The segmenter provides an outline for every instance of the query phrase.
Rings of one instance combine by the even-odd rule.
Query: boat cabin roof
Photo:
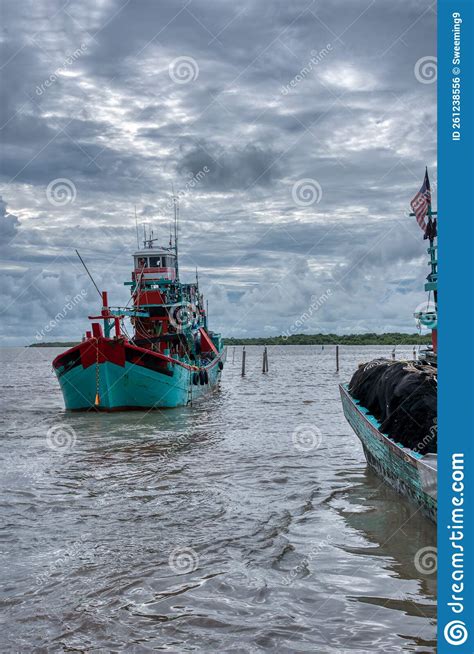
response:
[[[134,252],[133,255],[134,257],[161,256],[165,255],[175,257],[175,253],[174,250],[163,248],[147,248]]]

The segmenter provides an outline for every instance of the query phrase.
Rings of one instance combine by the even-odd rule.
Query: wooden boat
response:
[[[178,271],[177,228],[173,247],[171,237],[169,247],[155,246],[156,238],[145,236],[143,247],[133,254],[132,280],[124,284],[130,286],[132,303],[130,307],[109,308],[107,293],[102,291],[102,307],[100,315],[90,316],[93,328],[86,332],[81,343],[56,357],[52,363],[63,394],[66,410],[101,410],[105,411],[138,409],[169,408],[186,405],[208,394],[218,386],[225,359],[225,348],[220,334],[210,331],[203,296],[200,292],[197,276],[195,283],[185,284],[180,281]],[[130,337],[124,329],[123,321],[128,318],[132,321],[133,333]]]
[[[345,417],[362,443],[367,463],[391,486],[397,491],[411,500],[418,505],[422,512],[435,522],[437,513],[437,454],[422,455],[402,445],[380,431],[380,424],[359,401],[350,396],[347,384],[341,384],[339,388]]]

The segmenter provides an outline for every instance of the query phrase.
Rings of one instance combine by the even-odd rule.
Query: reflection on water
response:
[[[347,378],[359,361],[390,353],[390,348],[342,348],[340,376],[335,374],[334,348],[298,347],[269,348],[270,374],[261,375],[261,348],[247,348],[247,377],[240,378],[240,348],[229,355],[220,392],[196,407],[146,413],[66,414],[50,363],[57,351],[41,349],[0,350],[4,375],[1,454],[3,497],[1,508],[4,582],[1,597],[8,625],[3,634],[4,651],[166,652],[368,652],[435,652],[436,577],[433,566],[435,528],[416,508],[393,492],[366,468],[361,448],[342,415],[336,383]]]

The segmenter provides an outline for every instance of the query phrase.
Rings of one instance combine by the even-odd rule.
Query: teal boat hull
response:
[[[408,498],[420,508],[423,513],[433,521],[437,521],[437,456],[432,454],[423,455],[403,446],[380,431],[380,424],[370,412],[351,396],[346,385],[340,384],[340,391],[344,415],[360,440],[362,444],[367,463],[383,480],[398,492]]]
[[[194,366],[157,359],[156,369],[147,368],[140,359],[140,351],[128,345],[117,345],[113,351],[115,361],[107,360],[106,356],[101,356],[99,360],[91,363],[86,359],[90,352],[86,350],[87,344],[82,344],[58,357],[53,364],[63,395],[66,409],[74,411],[83,410],[100,410],[104,411],[170,408],[187,405],[208,395],[218,387],[225,356],[224,350],[208,365],[201,368],[201,376]],[[138,363],[125,360],[125,356],[121,356],[120,347],[132,349]],[[149,365],[153,365],[153,354],[147,353],[144,358]]]

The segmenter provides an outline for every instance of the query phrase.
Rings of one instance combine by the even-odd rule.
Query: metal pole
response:
[[[77,249],[75,251],[83,266],[101,298],[102,300],[102,294],[92,276],[86,265],[83,260]]]
[[[336,345],[336,372],[339,372],[339,345]]]
[[[246,354],[245,346],[244,345],[242,352],[242,367],[241,376],[244,377],[245,375]]]

